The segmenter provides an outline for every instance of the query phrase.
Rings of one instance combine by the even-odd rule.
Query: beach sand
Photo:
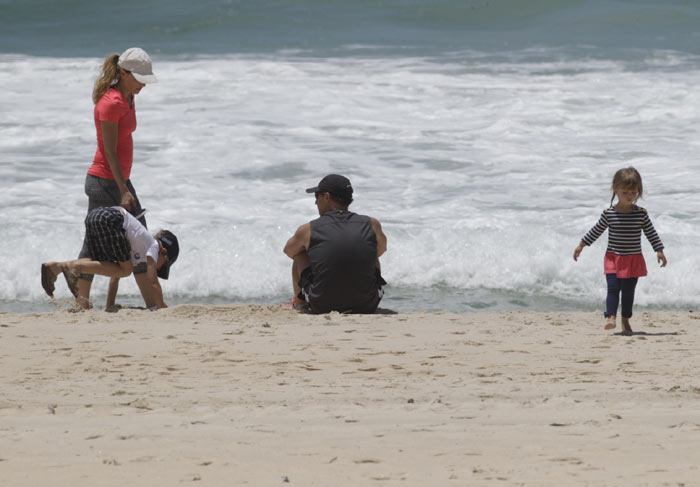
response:
[[[215,306],[181,305],[154,313],[136,310],[20,314],[0,313],[0,484],[10,486],[168,486],[175,485],[424,486],[430,485],[577,486],[686,486],[697,485],[700,438],[700,331],[700,312],[640,312],[632,319],[636,334],[630,337],[604,331],[602,313],[417,313],[364,316],[298,314],[282,306]]]

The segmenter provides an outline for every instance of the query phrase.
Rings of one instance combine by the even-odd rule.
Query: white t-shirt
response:
[[[146,263],[149,255],[157,264],[158,258],[159,246],[157,242],[143,225],[125,209],[119,206],[115,206],[124,216],[124,220],[123,227],[126,231],[126,235],[131,247],[131,261],[134,267],[141,262]]]

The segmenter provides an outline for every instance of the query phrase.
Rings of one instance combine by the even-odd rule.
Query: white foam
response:
[[[280,251],[298,225],[316,216],[312,198],[303,192],[329,171],[348,174],[356,188],[354,211],[379,217],[389,238],[389,252],[382,258],[385,277],[392,285],[407,287],[442,285],[455,289],[491,289],[587,302],[603,293],[602,261],[605,239],[586,251],[577,264],[570,258],[574,248],[608,203],[611,174],[622,166],[635,165],[645,178],[645,205],[667,247],[669,268],[656,270],[652,250],[644,243],[650,274],[638,287],[637,303],[670,307],[697,302],[699,261],[695,248],[700,233],[697,166],[698,132],[697,58],[683,66],[665,52],[642,69],[629,69],[622,61],[561,58],[545,61],[488,62],[475,55],[451,56],[450,61],[418,58],[350,58],[328,59],[236,56],[153,60],[160,82],[146,87],[137,98],[138,123],[132,179],[145,208],[151,230],[168,227],[179,236],[183,253],[164,288],[169,293],[195,298],[236,296],[248,299],[290,292],[290,260]],[[44,260],[71,258],[78,254],[87,202],[81,187],[95,148],[90,91],[101,60],[0,56],[0,81],[11,96],[0,99],[4,137],[0,140],[0,232],[0,300],[41,300],[43,292],[38,281],[38,266]],[[135,284],[127,279],[120,292],[138,294]],[[105,292],[106,279],[97,279],[95,293]],[[68,296],[65,286],[58,285],[57,296]]]

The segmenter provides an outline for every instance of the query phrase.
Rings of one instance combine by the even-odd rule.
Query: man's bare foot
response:
[[[616,326],[616,316],[609,316],[608,318],[607,316],[607,321],[605,326],[605,330],[610,330],[615,328]]]
[[[622,333],[625,335],[630,335],[634,332],[633,331],[630,324],[629,318],[622,317],[621,319],[622,329]]]
[[[292,308],[297,311],[301,313],[309,313],[310,311],[310,306],[304,300],[299,298],[295,295],[292,299]]]

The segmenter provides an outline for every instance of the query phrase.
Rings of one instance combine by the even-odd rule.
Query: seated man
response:
[[[90,257],[71,261],[60,262],[56,261],[44,263],[41,267],[41,275],[42,287],[49,296],[53,297],[54,284],[59,274],[63,274],[79,308],[89,308],[90,281],[79,279],[80,275],[92,275],[97,274],[117,278],[125,277],[131,274],[134,268],[143,263],[146,267],[146,272],[134,275],[147,309],[166,308],[158,278],[168,279],[170,268],[179,255],[179,245],[176,236],[167,230],[163,230],[154,236],[150,235],[148,231],[138,220],[122,207],[113,207],[99,207],[90,211],[85,219],[86,235],[85,239]],[[113,307],[117,289],[110,285],[106,308]],[[88,285],[84,287],[79,285],[79,281]]]
[[[387,240],[377,219],[347,211],[353,199],[353,189],[349,180],[341,175],[332,174],[323,178],[317,187],[307,189],[306,193],[315,193],[315,201],[320,217],[299,227],[287,243],[283,251],[293,260],[292,272],[295,297],[294,307],[301,310],[306,306],[314,313],[326,313],[332,311],[347,313],[372,313],[376,310],[383,295],[382,285],[386,284],[380,273],[379,257],[387,250]]]

